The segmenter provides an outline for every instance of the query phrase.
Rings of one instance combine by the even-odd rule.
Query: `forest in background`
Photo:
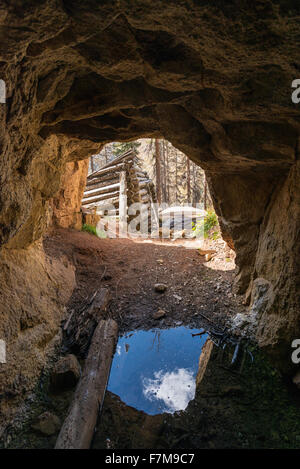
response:
[[[130,149],[134,149],[138,156],[142,170],[146,171],[154,183],[158,202],[171,205],[196,204],[203,203],[205,209],[210,208],[212,204],[208,189],[204,171],[194,163],[183,153],[166,140],[145,138],[131,142],[113,142],[106,145],[99,154],[93,155],[90,159],[89,174],[98,170],[106,164],[121,154]]]

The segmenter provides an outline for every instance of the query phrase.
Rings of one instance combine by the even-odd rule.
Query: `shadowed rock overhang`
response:
[[[0,51],[1,77],[7,85],[7,104],[0,104],[0,146],[2,155],[0,177],[0,242],[7,248],[26,248],[44,234],[49,217],[49,202],[59,191],[66,163],[81,160],[100,150],[103,144],[114,140],[123,141],[144,137],[164,137],[205,169],[215,208],[219,217],[224,237],[237,251],[237,290],[246,295],[250,308],[260,325],[258,336],[260,344],[288,352],[291,338],[300,333],[298,284],[299,272],[299,163],[300,107],[291,102],[291,83],[299,74],[299,5],[297,1],[182,1],[60,1],[54,0],[21,2],[5,1],[0,8]]]

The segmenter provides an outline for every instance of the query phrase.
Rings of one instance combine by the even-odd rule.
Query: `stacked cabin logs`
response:
[[[95,171],[88,176],[82,203],[83,210],[97,210],[98,208],[104,210],[109,207],[115,209],[115,215],[119,217],[120,186],[121,174],[125,174],[126,186],[127,205],[129,208],[132,204],[141,203],[146,205],[149,211],[149,221],[151,216],[150,209],[156,201],[156,194],[153,182],[149,177],[147,173],[141,169],[139,161],[134,151],[130,150],[111,161],[99,170]],[[126,218],[129,221],[136,216],[131,214]]]

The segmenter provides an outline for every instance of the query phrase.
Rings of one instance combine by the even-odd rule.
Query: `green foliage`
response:
[[[212,210],[207,210],[207,214],[204,218],[204,219],[197,223],[195,223],[192,229],[195,233],[197,235],[203,233],[205,239],[206,238],[210,238],[214,240],[218,239],[220,236],[219,231],[218,229],[213,231],[212,232],[213,228],[218,228],[218,221],[216,213]]]
[[[116,157],[130,150],[137,150],[141,143],[136,141],[132,141],[134,142],[123,142],[115,143],[113,147],[113,153]]]
[[[211,236],[212,239],[215,240],[219,239],[220,237],[220,232],[218,231],[214,231]]]
[[[204,234],[209,235],[212,229],[218,225],[218,221],[216,213],[212,210],[208,210],[207,213],[206,217],[204,219]]]
[[[83,224],[82,229],[82,231],[84,231],[97,236],[96,226],[95,228],[94,226],[87,224]]]

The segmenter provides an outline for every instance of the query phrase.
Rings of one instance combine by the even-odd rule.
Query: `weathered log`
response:
[[[87,198],[82,201],[82,205],[86,206],[87,205],[93,204],[99,201],[106,200],[108,199],[117,197],[119,195],[119,191],[114,191],[116,192],[111,192],[105,195],[100,196],[92,197]]]
[[[107,174],[113,173],[117,171],[124,169],[124,163],[120,163],[118,164],[114,164],[108,167],[105,167],[91,174],[87,177],[87,181],[91,181],[97,178]]]
[[[103,187],[99,188],[92,189],[88,190],[85,191],[84,194],[83,200],[89,197],[109,193],[113,191],[115,191],[119,189],[120,185],[119,183],[114,183],[116,184],[107,185]]]
[[[100,169],[95,171],[88,176],[89,180],[105,170],[112,167],[117,165],[121,163],[122,164],[126,163],[126,160],[130,158],[130,159],[134,159],[135,154],[131,151],[133,150],[128,150],[128,151],[119,156],[115,158],[111,161],[106,164]]]
[[[87,181],[87,184],[85,190],[88,190],[100,187],[118,182],[119,178],[119,172],[117,171],[111,174],[108,174],[98,178],[95,178],[89,181]]]
[[[93,206],[97,208],[97,213],[101,214],[101,211],[106,210],[112,209],[112,206],[117,207],[119,206],[119,197],[109,200],[107,203],[104,200],[103,203],[99,203],[96,205]]]
[[[147,173],[144,172],[140,170],[136,170],[135,173],[138,178],[143,178],[147,179],[148,177]]]
[[[139,192],[139,193],[141,197],[148,194],[148,193],[147,189],[141,189]]]
[[[126,172],[121,172],[120,177],[120,183],[119,204],[119,237],[126,237],[127,229],[127,191],[126,176]]]
[[[151,182],[151,180],[147,179],[142,179],[144,180],[139,180],[138,183],[139,183],[139,187],[142,188],[148,186]]]
[[[88,356],[86,360],[82,376],[78,384],[67,416],[62,427],[55,445],[55,449],[89,449],[90,447],[99,412],[102,407],[112,361],[113,355],[117,340],[118,334],[118,328],[117,324],[113,319],[101,320],[95,330],[92,340]]]

